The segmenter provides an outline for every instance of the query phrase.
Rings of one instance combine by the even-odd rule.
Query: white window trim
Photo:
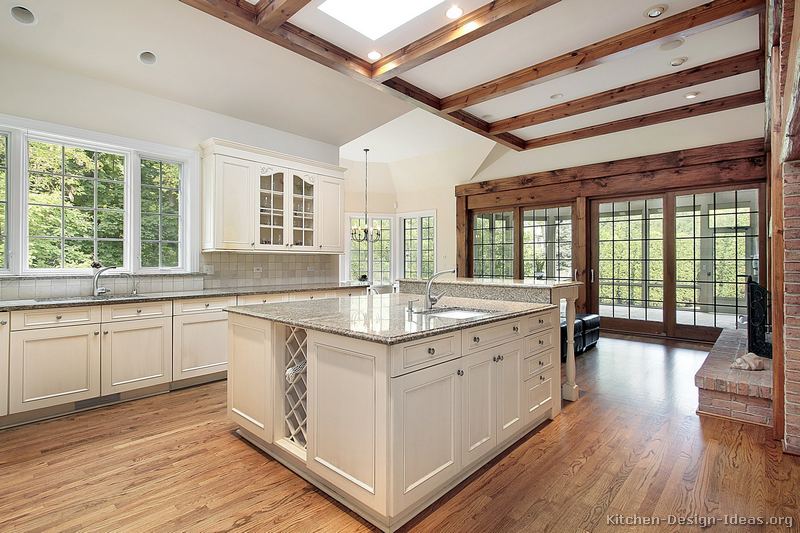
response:
[[[180,148],[24,118],[0,114],[0,133],[9,134],[8,169],[8,268],[0,271],[0,276],[18,275],[50,277],[62,275],[91,274],[93,269],[28,269],[27,264],[27,217],[23,216],[27,211],[27,185],[28,181],[27,148],[28,138],[86,147],[125,155],[128,176],[125,204],[125,229],[127,236],[125,250],[126,268],[119,271],[144,274],[195,273],[200,268],[200,155],[198,151]],[[139,162],[141,157],[179,163],[182,167],[181,181],[180,246],[180,268],[142,268],[139,243],[140,213],[140,171]]]
[[[340,263],[340,270],[342,281],[350,280],[351,237],[350,230],[351,218],[360,218],[365,213],[351,212],[345,212],[345,253],[341,256]],[[390,219],[392,227],[390,234],[390,246],[392,251],[390,257],[390,277],[392,285],[397,278],[396,273],[397,263],[395,255],[397,239],[397,218],[395,214],[370,213],[368,216],[368,224],[372,224],[373,219]],[[372,269],[371,252],[369,254],[367,279],[372,284]]]
[[[436,273],[438,264],[438,233],[437,214],[436,210],[428,210],[426,211],[406,212],[397,214],[397,241],[398,245],[395,248],[395,258],[397,266],[395,280],[400,279],[405,277],[405,262],[404,251],[405,242],[403,230],[404,220],[416,218],[420,219],[424,217],[432,217],[434,226],[434,234],[433,245],[434,259],[433,268]],[[418,233],[418,272],[421,272],[422,257],[421,252],[422,234],[420,225]]]

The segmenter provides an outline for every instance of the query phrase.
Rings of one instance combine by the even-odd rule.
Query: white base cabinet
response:
[[[175,316],[173,320],[173,331],[172,364],[174,381],[201,376],[213,373],[226,371],[228,363],[227,346],[228,324],[228,314],[223,311],[211,313]]]
[[[9,393],[8,389],[9,381],[9,358],[10,336],[10,316],[8,312],[0,313],[0,416],[4,416],[8,414],[8,405]]]
[[[272,356],[272,329],[265,327],[265,322],[259,319],[232,314],[229,321],[228,348],[229,359],[228,368],[227,404],[230,417],[242,427],[265,442],[271,443],[273,439],[273,385],[273,367],[275,362]]]
[[[13,414],[97,397],[101,395],[100,356],[100,324],[26,330],[14,332],[11,337],[9,392],[9,412]]]
[[[133,320],[103,325],[101,356],[102,395],[108,395],[170,382],[172,378],[172,324],[169,318]]]

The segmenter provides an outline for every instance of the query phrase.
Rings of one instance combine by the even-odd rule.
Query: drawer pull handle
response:
[[[545,342],[541,339],[539,339],[538,342],[539,345],[543,345],[544,343]]]
[[[56,320],[60,320],[62,319],[62,315],[58,314],[60,315],[56,315]]]
[[[541,360],[538,362],[539,366],[544,366],[544,362]]]
[[[137,309],[137,314],[141,314],[142,313],[142,309]]]
[[[473,341],[474,343],[478,343],[480,342],[480,338],[479,336],[475,336],[474,338],[473,336]]]
[[[544,324],[544,320],[543,319],[539,319],[538,322],[540,324]]]
[[[505,356],[502,355],[498,356],[498,360],[501,361],[505,360],[504,359],[504,357]]]
[[[499,360],[497,356],[493,356],[492,360],[494,361],[492,362],[498,362],[498,360]]]
[[[210,305],[210,303],[205,303],[205,307],[208,308]]]
[[[464,371],[460,369],[457,371],[457,375],[462,376],[464,375]]]
[[[435,349],[434,347],[430,347],[427,349],[427,353],[432,356],[435,355],[436,350]]]
[[[545,377],[544,376],[540,376],[540,381],[544,381],[545,379]]]
[[[513,330],[514,333],[519,332],[519,327],[517,326],[513,326],[512,330]]]

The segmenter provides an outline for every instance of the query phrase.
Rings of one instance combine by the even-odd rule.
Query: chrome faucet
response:
[[[114,266],[113,266],[99,268],[95,273],[93,279],[93,294],[95,297],[103,295],[111,292],[111,290],[107,288],[98,286],[100,276],[105,272],[112,269],[117,268]]]
[[[431,292],[434,279],[442,275],[450,273],[455,273],[456,269],[450,269],[448,270],[440,271],[433,274],[427,281],[426,288],[424,306],[424,311],[430,311],[437,302],[443,297],[445,293],[444,291],[437,295],[432,295]]]
[[[132,289],[130,293],[129,294],[133,296],[137,295],[138,293],[137,282],[135,275],[131,273],[127,272],[122,272],[118,275],[122,276],[127,277],[131,280],[132,284]]]

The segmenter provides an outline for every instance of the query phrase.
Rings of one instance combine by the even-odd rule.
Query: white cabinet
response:
[[[461,469],[462,425],[462,397],[461,388],[463,361],[455,360],[391,379],[391,408],[392,460],[392,505],[390,515],[395,516],[410,506],[430,495],[458,474]]]
[[[552,407],[553,403],[554,381],[554,371],[551,369],[529,379],[523,383],[524,421],[526,425],[544,416],[547,411]]]
[[[174,381],[220,372],[227,370],[228,352],[228,313],[223,311],[181,315],[176,315],[173,320],[172,372]]]
[[[170,382],[172,378],[172,326],[170,318],[155,318],[103,324],[101,368],[102,396]]]
[[[344,226],[342,186],[344,169],[337,167],[226,141],[212,139],[203,143],[203,223],[203,251],[224,250],[262,252],[323,253],[344,253]]]
[[[0,416],[4,416],[8,414],[8,396],[9,374],[9,355],[10,333],[10,317],[8,312],[0,313]]]
[[[9,412],[13,414],[96,397],[100,397],[100,324],[14,331],[11,337],[11,344],[9,378]]]
[[[321,175],[317,184],[316,220],[317,224],[317,248],[323,252],[344,253],[344,210],[343,206],[344,200],[342,180]]]
[[[497,437],[498,443],[502,443],[521,430],[525,423],[523,403],[521,370],[522,366],[522,340],[502,345],[497,351],[496,362],[497,410]]]
[[[496,385],[497,380],[495,376],[497,356],[488,351],[484,351],[462,358],[461,365],[463,375],[461,380],[462,394],[462,440],[461,449],[463,466],[467,466],[479,459],[494,448],[497,442]]]

